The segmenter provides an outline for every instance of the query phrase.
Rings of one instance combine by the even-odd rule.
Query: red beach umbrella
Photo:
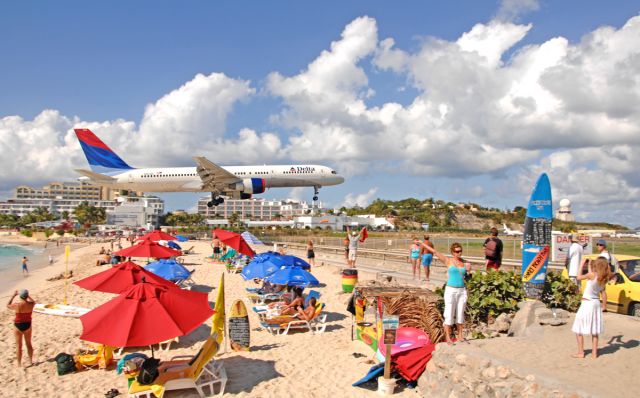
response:
[[[137,239],[139,240],[143,240],[148,239],[154,241],[163,240],[167,241],[172,240],[177,240],[177,238],[169,234],[165,233],[160,230],[155,230],[151,232],[146,234],[139,238]]]
[[[177,287],[175,284],[147,270],[135,263],[128,261],[116,265],[109,269],[75,282],[74,284],[91,291],[96,291],[119,294],[136,284],[143,282],[143,278],[148,282],[159,285],[171,287]]]
[[[183,255],[180,251],[175,250],[161,245],[148,239],[146,239],[138,244],[115,252],[114,255],[126,257],[141,257],[166,258]]]
[[[241,253],[251,257],[255,256],[255,253],[241,235],[236,233],[220,229],[216,229],[212,231],[220,241],[231,247]]]
[[[108,302],[80,317],[83,327],[83,332],[79,339],[116,347],[141,346],[150,345],[190,333],[212,316],[214,312],[210,307],[208,301],[208,295],[204,293],[161,286],[150,283],[138,283]]]

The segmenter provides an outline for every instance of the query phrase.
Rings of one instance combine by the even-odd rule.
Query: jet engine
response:
[[[242,194],[259,194],[265,192],[266,188],[266,184],[265,179],[259,178],[250,178],[246,179],[243,179],[241,183],[237,183],[233,186],[233,190],[238,191]]]

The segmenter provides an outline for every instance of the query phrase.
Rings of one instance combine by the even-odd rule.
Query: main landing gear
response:
[[[320,186],[314,186],[314,194],[313,198],[312,198],[315,203],[316,200],[317,202],[319,198],[318,197]]]
[[[212,207],[217,206],[223,203],[224,203],[224,198],[220,197],[216,194],[215,193],[211,193],[211,201],[207,202],[207,207],[211,208]]]

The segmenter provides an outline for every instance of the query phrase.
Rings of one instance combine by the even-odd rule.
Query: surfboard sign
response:
[[[522,278],[527,299],[535,300],[540,299],[544,287],[552,240],[552,199],[550,182],[547,174],[543,173],[538,179],[531,195],[528,206],[524,226],[522,264]]]
[[[231,348],[235,351],[249,351],[250,347],[250,327],[248,313],[245,305],[242,300],[235,300],[231,306],[228,318],[228,331]]]

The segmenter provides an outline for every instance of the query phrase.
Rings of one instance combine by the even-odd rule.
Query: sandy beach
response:
[[[257,317],[251,314],[251,351],[243,353],[228,352],[221,355],[229,377],[225,393],[245,397],[276,397],[295,393],[309,397],[343,396],[364,397],[376,396],[375,392],[353,388],[351,384],[363,376],[373,364],[368,362],[375,356],[363,343],[351,340],[351,316],[345,309],[349,295],[341,292],[341,278],[337,267],[323,266],[314,270],[314,275],[327,286],[318,288],[326,305],[328,327],[324,334],[297,333],[285,336],[273,336],[267,331],[258,329]],[[79,319],[34,314],[33,327],[33,339],[36,365],[22,370],[14,366],[15,346],[11,311],[5,310],[2,315],[1,348],[1,361],[6,364],[0,371],[0,396],[33,397],[63,397],[78,396],[81,390],[83,396],[102,397],[106,391],[116,388],[125,393],[126,380],[114,371],[90,370],[58,377],[53,359],[60,352],[72,353],[83,346],[78,337],[82,333]],[[217,290],[206,286],[217,287],[224,266],[203,261],[211,250],[207,242],[194,242],[196,254],[185,256],[186,267],[195,269],[196,290],[209,291],[210,302],[216,299]],[[35,300],[42,303],[61,303],[64,295],[64,280],[46,282],[46,278],[64,271],[64,262],[58,261],[54,266],[35,272],[16,288],[29,288]],[[100,244],[92,244],[72,251],[70,257],[75,281],[105,269],[94,265]],[[176,355],[195,354],[203,341],[209,335],[211,322],[209,321],[184,338],[168,352],[156,352],[156,356],[166,359]],[[68,300],[71,305],[94,308],[115,296],[110,294],[87,291],[69,283]],[[244,288],[254,283],[242,281],[240,274],[225,274],[227,307],[235,299],[244,297]],[[165,397],[186,397],[197,396],[195,390],[167,393]],[[397,396],[415,396],[416,392],[406,389]],[[362,353],[365,357],[355,358],[352,353]],[[362,274],[361,278],[372,278],[373,275]],[[2,295],[12,293],[11,288]],[[142,348],[138,351],[151,352]]]
[[[341,292],[341,279],[338,266],[324,265],[312,271],[325,286],[318,288],[326,305],[328,327],[324,334],[298,333],[286,336],[274,336],[260,328],[256,317],[251,313],[251,352],[236,353],[228,350],[219,356],[224,362],[229,379],[225,394],[241,397],[279,397],[292,395],[310,397],[329,397],[333,396],[370,397],[378,396],[376,392],[352,387],[352,383],[362,377],[372,365],[373,353],[361,342],[351,340],[351,315],[345,310],[349,295]],[[80,342],[81,324],[78,319],[34,314],[33,326],[35,365],[28,368],[14,367],[15,346],[12,321],[13,313],[5,309],[2,316],[0,360],[5,364],[0,370],[0,396],[29,397],[66,397],[77,396],[102,397],[109,389],[116,388],[126,397],[126,381],[113,370],[89,370],[58,377],[53,359],[60,352],[73,353],[84,345]],[[565,381],[583,373],[596,374],[605,369],[607,375],[624,375],[637,373],[637,365],[629,362],[633,349],[610,349],[597,361],[584,360],[579,364],[569,356],[573,349],[573,336],[567,328],[546,333],[536,341],[537,347],[550,347],[548,357],[539,360],[527,350],[521,340],[504,338],[472,343],[472,348],[484,351],[486,355],[518,362],[553,366],[551,375]],[[187,268],[194,268],[195,289],[208,292],[210,301],[215,300],[221,273],[225,271],[223,265],[210,263],[204,259],[211,251],[208,242],[188,242],[195,245],[195,253],[184,257]],[[50,277],[65,270],[61,255],[54,265],[35,271],[15,288],[29,288],[34,298],[40,303],[61,303],[64,296],[64,280],[45,281]],[[71,282],[106,269],[94,265],[101,244],[92,244],[72,250],[70,260],[74,274]],[[156,356],[165,359],[178,355],[195,354],[210,332],[211,320],[184,337],[167,352],[156,352]],[[94,308],[115,296],[110,294],[87,291],[69,283],[68,300],[71,305]],[[225,274],[226,308],[236,299],[245,297],[245,288],[254,284],[244,281],[239,274]],[[616,336],[623,336],[624,341],[638,338],[637,323],[616,321],[603,340],[607,341]],[[589,390],[596,396],[606,396],[607,385],[616,382],[607,376],[599,380],[591,377]],[[166,397],[197,397],[194,389],[166,393]],[[418,390],[404,389],[396,392],[395,397],[419,396]],[[360,272],[360,280],[373,279],[375,274]],[[616,389],[623,396],[634,396],[629,389]],[[142,351],[150,354],[149,349],[130,349],[126,352]],[[12,288],[1,293],[7,296],[13,292]],[[355,358],[353,353],[361,353],[363,357]],[[449,391],[442,391],[442,397],[448,396]]]

